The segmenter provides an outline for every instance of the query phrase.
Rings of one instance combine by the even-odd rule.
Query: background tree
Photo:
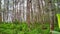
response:
[[[1,0],[0,1],[0,23],[2,21],[2,17],[1,8]]]
[[[27,18],[28,26],[30,23],[30,12],[31,4],[31,0],[27,0]]]

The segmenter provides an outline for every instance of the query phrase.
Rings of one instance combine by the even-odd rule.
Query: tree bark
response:
[[[47,3],[49,3],[49,12],[50,18],[49,16],[50,20],[50,30],[51,34],[53,33],[51,31],[55,30],[54,29],[54,11],[53,13],[52,8],[53,4],[52,6],[52,0],[51,0]]]
[[[31,4],[31,0],[27,0],[27,19],[28,27],[30,24],[30,14]]]

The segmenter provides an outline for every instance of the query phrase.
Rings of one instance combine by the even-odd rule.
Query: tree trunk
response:
[[[2,15],[1,10],[1,0],[0,1],[0,23],[2,20],[2,16],[1,13]]]
[[[31,0],[27,0],[27,19],[28,27],[30,24],[30,14],[31,4]]]
[[[49,3],[49,12],[50,18],[49,16],[50,20],[50,30],[51,34],[53,33],[51,31],[55,30],[54,29],[54,12],[52,10],[52,6],[53,8],[52,4],[52,0],[51,0],[47,3]]]

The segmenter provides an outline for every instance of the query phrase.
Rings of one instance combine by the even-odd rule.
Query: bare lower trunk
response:
[[[28,27],[30,24],[30,14],[31,4],[31,0],[27,0],[27,19]]]
[[[49,16],[50,20],[50,30],[51,34],[53,33],[51,31],[55,30],[54,29],[54,11],[52,11],[52,1],[50,0],[49,3],[49,9],[50,13],[49,11],[50,18]]]

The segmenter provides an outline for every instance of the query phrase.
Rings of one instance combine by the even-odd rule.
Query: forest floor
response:
[[[25,23],[18,23],[20,24],[14,23],[1,23],[0,26],[0,34],[49,34],[50,33],[49,24],[44,24],[45,28],[45,29],[42,28],[42,24],[38,23],[36,23],[30,24],[30,27],[27,27],[29,26]]]
[[[46,23],[45,22],[44,27],[41,26],[44,26],[40,23],[36,23],[30,24],[30,27],[27,27],[29,26],[25,23],[0,23],[0,34],[50,34],[50,24]],[[56,32],[59,32],[60,32],[60,29],[59,29],[57,24],[55,22],[55,25],[53,33],[55,32],[55,33],[56,34]]]

